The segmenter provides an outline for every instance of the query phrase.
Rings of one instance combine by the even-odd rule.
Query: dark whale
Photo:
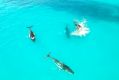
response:
[[[109,21],[119,22],[119,13],[118,15],[119,11],[119,6],[117,5],[110,4],[101,2],[102,1],[87,0],[52,0],[54,1],[50,0],[45,2],[44,3],[44,4],[49,6],[56,10],[57,11],[64,11],[68,12],[72,14],[74,14],[80,17],[92,18],[95,19]]]
[[[65,33],[68,39],[69,37],[70,39],[70,30],[68,26],[68,24],[65,28]]]
[[[31,29],[32,26],[26,28],[29,28],[29,32],[30,30],[29,34],[29,38],[33,41],[35,41],[35,35],[33,31]]]

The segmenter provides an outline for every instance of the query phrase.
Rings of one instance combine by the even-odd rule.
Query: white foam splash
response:
[[[85,18],[82,22],[78,22],[78,23],[81,27],[81,28],[74,30],[76,31],[71,32],[71,35],[74,36],[81,36],[79,37],[84,36],[86,36],[90,31],[88,27],[86,27],[85,23],[87,22]]]

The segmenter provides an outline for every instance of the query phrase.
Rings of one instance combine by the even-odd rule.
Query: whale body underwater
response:
[[[74,72],[70,67],[63,63],[58,60],[50,55],[50,52],[47,56],[47,57],[52,59],[59,69],[66,71],[72,74],[74,74]]]
[[[84,16],[89,17],[96,19],[104,20],[109,21],[119,22],[119,14],[116,13],[119,13],[119,7],[118,5],[114,5],[106,3],[95,1],[79,0],[64,0],[66,1],[60,0],[62,1],[56,0],[52,0],[54,1],[50,1],[44,2],[44,4],[49,6],[56,10],[63,11],[64,11],[78,15],[82,16],[80,17],[86,17]]]

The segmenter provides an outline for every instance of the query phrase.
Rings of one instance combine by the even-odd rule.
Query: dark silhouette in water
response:
[[[23,6],[27,5],[31,5],[31,3],[39,5],[44,5],[49,6],[55,9],[56,10],[61,10],[73,13],[74,14],[80,15],[80,17],[90,17],[95,19],[99,19],[108,21],[112,21],[119,22],[119,4],[118,6],[116,5],[105,3],[99,1],[89,0],[4,0],[4,3],[10,2],[14,2],[12,4],[22,5]]]
[[[32,26],[26,28],[29,28],[30,33],[29,34],[29,38],[33,41],[35,41],[35,35],[33,31],[31,30]]]
[[[50,58],[55,62],[59,69],[61,69],[68,72],[72,74],[74,74],[74,71],[68,66],[58,60],[50,55],[50,53],[46,56]]]
[[[65,33],[68,39],[69,37],[70,39],[70,31],[68,25],[65,27]]]
[[[87,0],[52,0],[54,1],[49,1],[43,4],[49,5],[48,6],[52,7],[56,10],[61,10],[66,11],[79,15],[83,17],[89,17],[102,20],[111,21],[119,22],[119,13],[118,15],[119,11],[119,6],[114,5],[106,3],[102,3],[97,1]]]

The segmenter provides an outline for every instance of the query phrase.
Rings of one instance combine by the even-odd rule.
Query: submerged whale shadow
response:
[[[96,19],[104,20],[109,21],[119,22],[119,6],[113,5],[112,4],[104,3],[96,1],[88,0],[34,0],[36,1],[32,0],[21,0],[23,1],[19,0],[18,1],[16,0],[5,0],[4,3],[8,3],[10,2],[12,3],[13,1],[13,4],[16,4],[21,6],[26,5],[30,5],[32,3],[38,5],[44,5],[49,6],[56,10],[66,11],[74,14],[80,15],[86,17],[84,16],[90,17]]]
[[[43,3],[55,9],[56,10],[61,10],[70,12],[75,14],[79,14],[83,16],[93,17],[92,18],[103,20],[110,21],[112,21],[119,22],[119,13],[118,15],[119,11],[119,6],[109,4],[93,1],[87,1],[83,0],[75,1],[71,0],[73,1],[65,0],[67,1],[60,1],[54,0],[46,3]]]

